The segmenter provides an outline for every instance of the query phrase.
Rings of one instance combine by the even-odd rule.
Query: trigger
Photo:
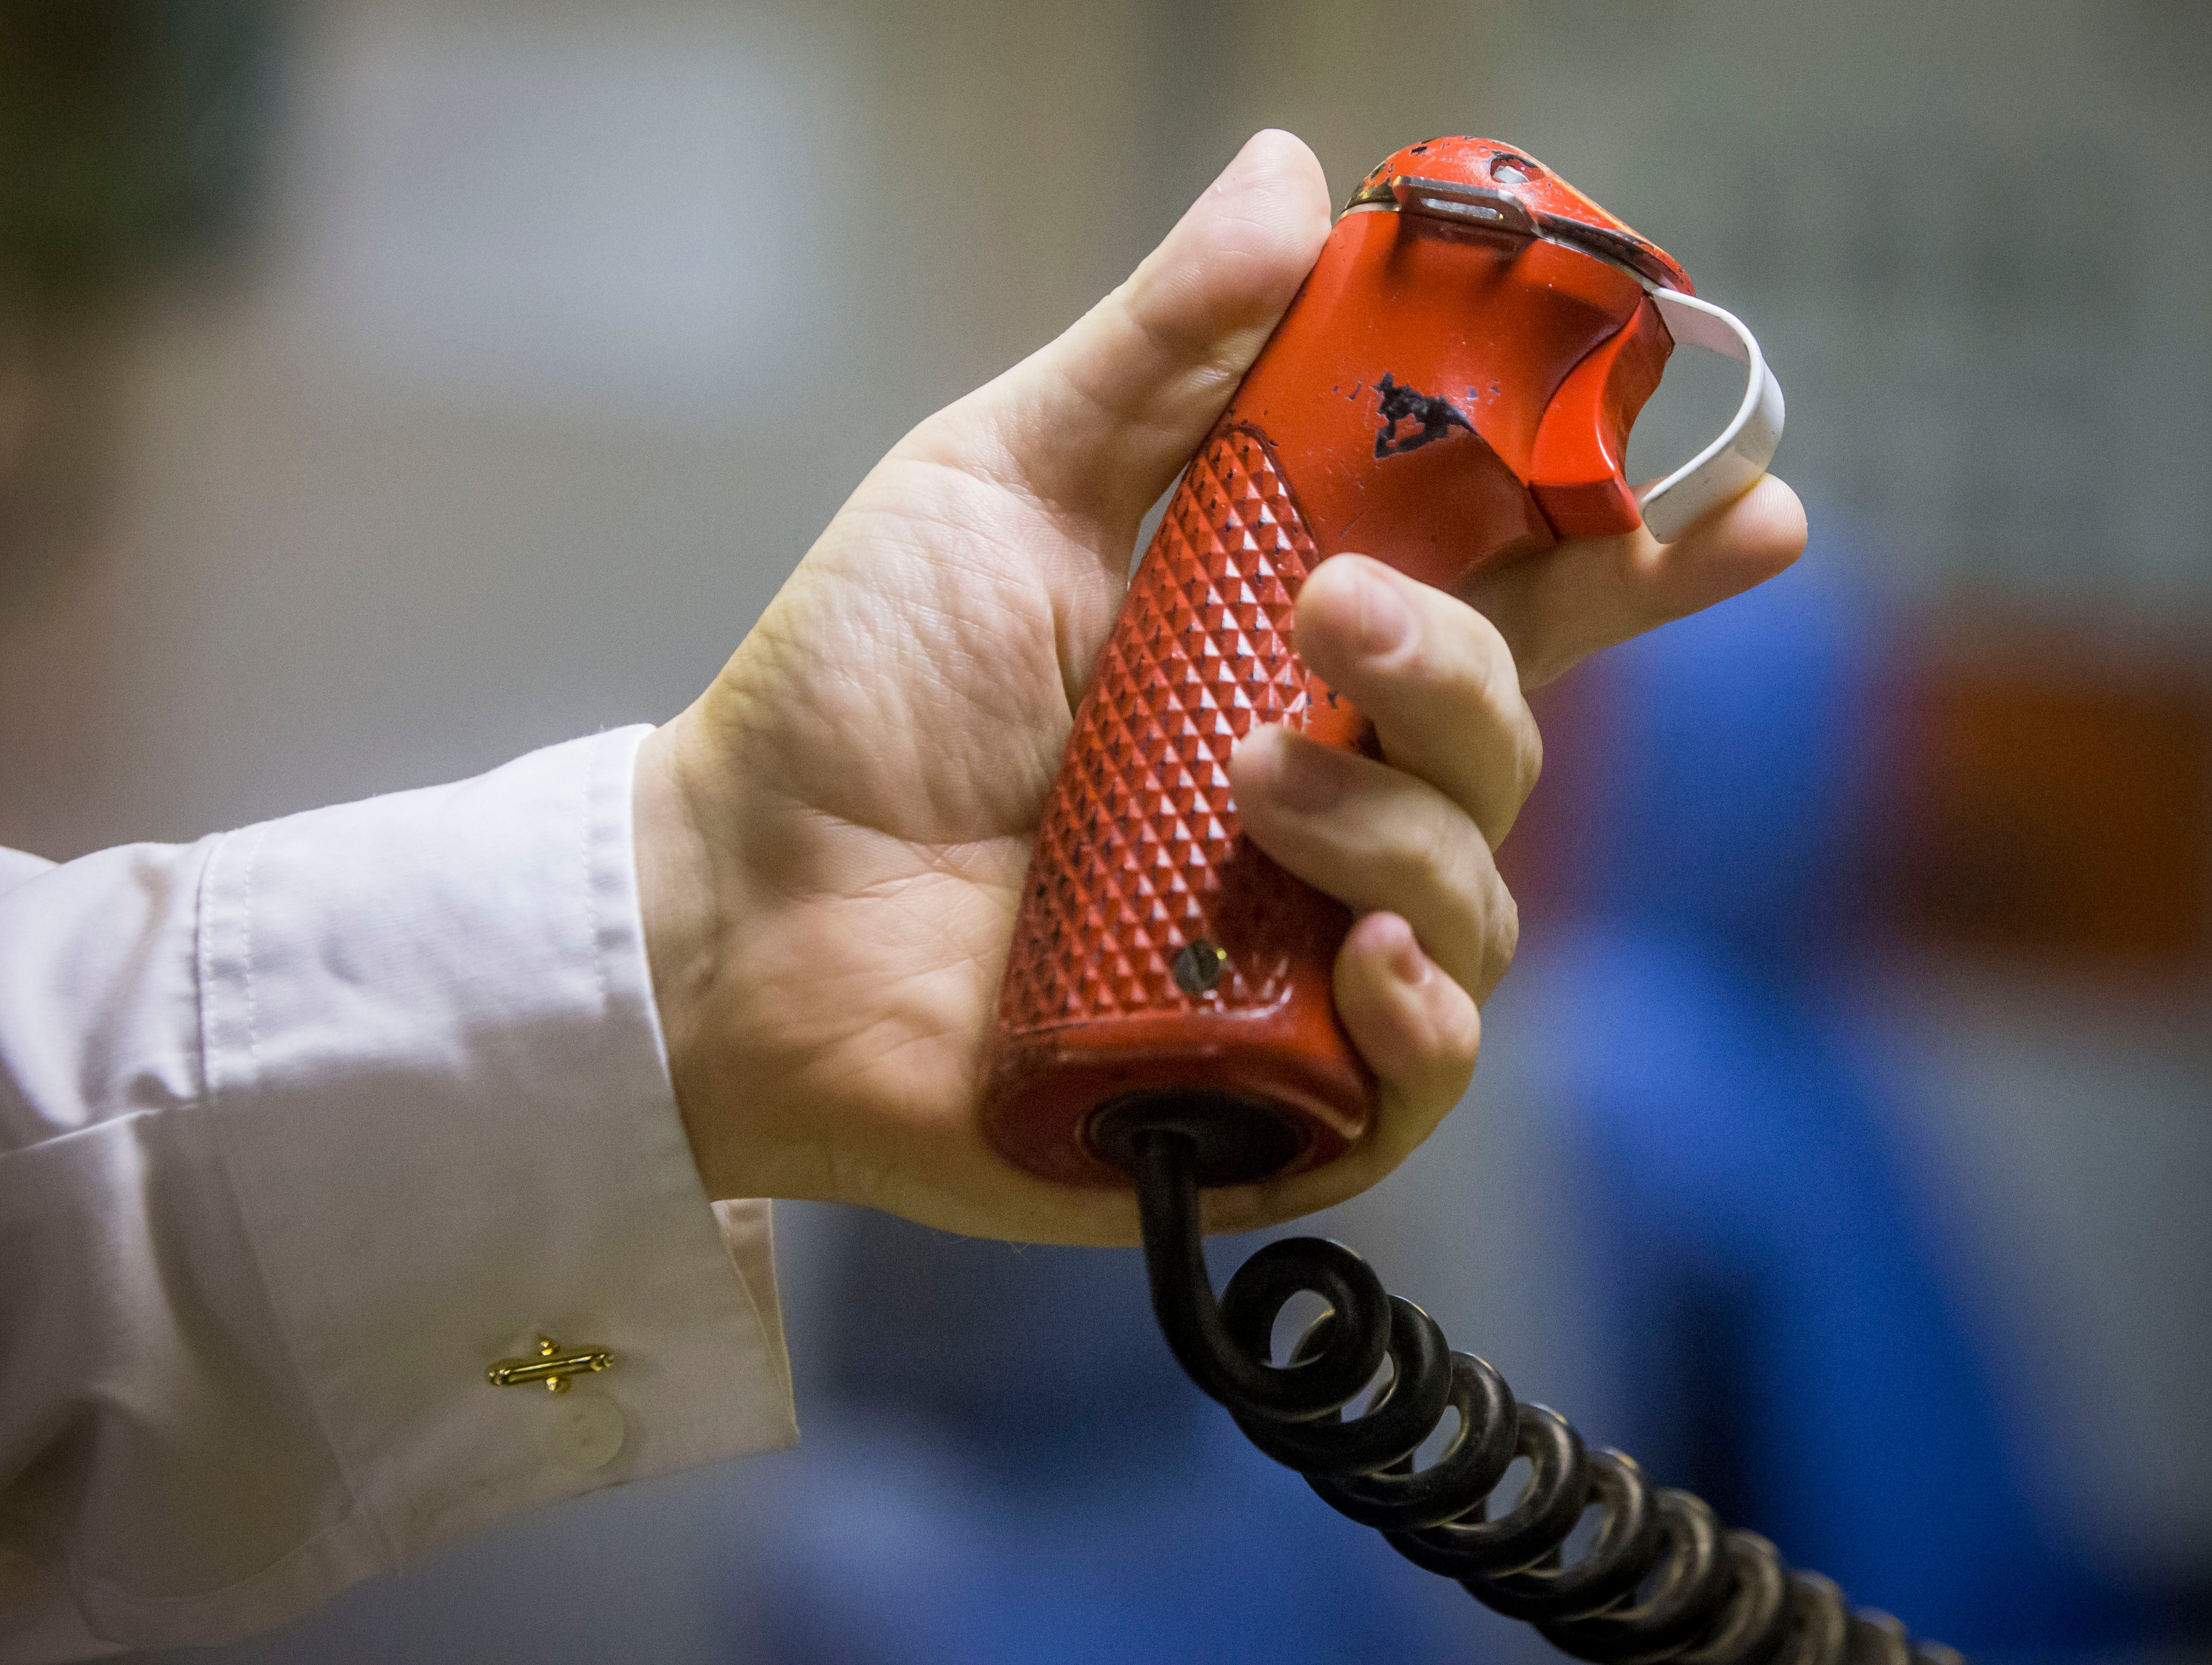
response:
[[[1623,471],[1626,439],[1639,410],[1659,383],[1674,343],[1649,297],[1641,301],[1628,324],[1591,350],[1563,380],[1540,423],[1532,459],[1530,489],[1553,532],[1561,538],[1626,534],[1642,525],[1642,514]]]

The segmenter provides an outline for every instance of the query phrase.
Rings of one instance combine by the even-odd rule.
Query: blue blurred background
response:
[[[2212,1660],[2212,10],[2187,0],[1602,3],[706,3],[706,0],[9,0],[0,9],[0,840],[60,856],[476,771],[540,742],[673,712],[704,684],[866,465],[911,422],[1041,342],[1122,276],[1254,127],[1286,125],[1315,144],[1337,190],[1414,137],[1472,131],[1520,143],[1661,241],[1759,333],[1791,396],[1780,468],[1813,507],[1814,553],[1783,580],[1579,671],[1544,696],[1549,774],[1504,856],[1524,907],[1522,961],[1486,1012],[1486,1052],[1467,1103],[1397,1176],[1323,1220],[1513,1382],[1879,1604],[1990,1661]],[[1132,1255],[968,1243],[875,1216],[789,1206],[778,1228],[805,1443],[799,1451],[592,1497],[355,1592],[287,1632],[200,1657],[234,1661],[1535,1661],[1541,1648],[1331,1514],[1185,1386],[1154,1335]],[[1700,440],[1727,388],[1685,363],[1639,427],[1632,462],[1656,474]]]

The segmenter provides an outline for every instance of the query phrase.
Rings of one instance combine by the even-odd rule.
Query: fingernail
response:
[[[1275,741],[1276,763],[1268,784],[1271,795],[1285,807],[1311,814],[1329,810],[1342,799],[1347,784],[1340,761],[1331,750],[1285,734]]]
[[[1358,632],[1360,649],[1370,657],[1382,657],[1396,649],[1408,636],[1414,624],[1411,610],[1391,582],[1370,573],[1363,574],[1358,580]]]

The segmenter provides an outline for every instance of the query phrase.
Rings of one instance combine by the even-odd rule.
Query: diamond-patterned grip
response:
[[[1329,970],[1350,917],[1342,907],[1291,878],[1241,836],[1225,770],[1233,745],[1255,724],[1282,722],[1342,743],[1364,726],[1327,686],[1310,678],[1291,647],[1296,594],[1317,554],[1265,438],[1247,426],[1222,430],[1193,460],[1139,569],[1080,710],[1061,769],[1044,810],[1000,996],[988,1127],[1000,1150],[1023,1165],[1054,1177],[1094,1183],[1126,1182],[1089,1147],[1085,1123],[1097,1105],[1130,1093],[1189,1087],[1243,1100],[1229,1112],[1273,1118],[1297,1167],[1328,1159],[1364,1127],[1370,1087],[1334,1018]]]

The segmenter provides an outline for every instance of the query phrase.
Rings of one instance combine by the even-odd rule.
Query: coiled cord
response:
[[[1359,1256],[1336,1243],[1306,1237],[1273,1242],[1243,1263],[1217,1303],[1200,1250],[1194,1140],[1188,1131],[1158,1127],[1130,1139],[1153,1308],[1173,1352],[1199,1388],[1225,1407],[1258,1449],[1302,1474],[1327,1503],[1383,1535],[1415,1565],[1457,1581],[1493,1611],[1530,1622],[1566,1656],[1609,1665],[1966,1665],[1955,1650],[1914,1640],[1889,1614],[1849,1609],[1837,1585],[1817,1574],[1791,1571],[1765,1538],[1723,1528],[1709,1505],[1687,1492],[1652,1487],[1633,1460],[1613,1449],[1589,1452],[1571,1423],[1549,1407],[1517,1402],[1498,1372],[1481,1359],[1450,1350],[1437,1324],[1412,1303],[1390,1296]],[[1287,1301],[1302,1291],[1319,1295],[1329,1310],[1301,1338],[1287,1366],[1271,1364],[1273,1328]],[[1532,1477],[1506,1514],[1492,1521],[1486,1505],[1516,1457],[1528,1460]],[[1459,1428],[1437,1461],[1416,1473],[1411,1458],[1449,1410]],[[1564,1565],[1562,1547],[1591,1505],[1603,1511],[1595,1538],[1575,1562]],[[1376,1378],[1388,1359],[1389,1381],[1362,1415],[1340,1415]]]

